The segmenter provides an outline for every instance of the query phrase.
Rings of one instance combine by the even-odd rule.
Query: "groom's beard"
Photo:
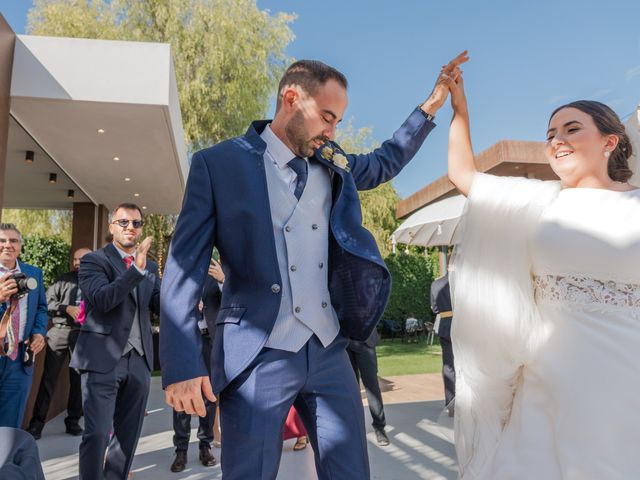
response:
[[[309,134],[304,125],[304,117],[301,111],[298,111],[285,126],[285,133],[289,141],[293,148],[293,153],[303,158],[312,156],[317,148],[315,144],[321,145],[329,140],[323,135],[319,135],[310,139],[309,138]]]

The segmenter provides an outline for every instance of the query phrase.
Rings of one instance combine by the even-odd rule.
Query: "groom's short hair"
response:
[[[313,96],[320,87],[330,80],[334,80],[347,90],[348,84],[346,77],[338,70],[317,60],[298,60],[288,67],[279,83],[276,110],[280,108],[282,91],[286,85],[297,85],[303,88],[309,95]]]

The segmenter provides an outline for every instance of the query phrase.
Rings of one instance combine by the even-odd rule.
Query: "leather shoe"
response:
[[[211,447],[204,445],[200,447],[199,459],[203,466],[210,467],[217,465],[217,460],[211,452]]]
[[[27,432],[32,435],[35,440],[39,440],[41,437],[41,430],[36,428],[31,427],[27,429]]]
[[[386,446],[390,444],[390,442],[388,437],[384,431],[385,430],[377,429],[376,428],[375,433],[378,445],[382,446]]]
[[[187,452],[179,450],[180,451],[176,451],[176,456],[170,468],[171,471],[176,473],[184,471],[186,467],[187,459]]]
[[[67,425],[66,428],[66,433],[73,436],[81,436],[84,432],[84,431],[80,425],[76,424],[72,424],[74,425]]]

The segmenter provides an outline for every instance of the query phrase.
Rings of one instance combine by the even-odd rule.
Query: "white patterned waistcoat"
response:
[[[331,206],[331,184],[329,172],[323,166],[310,161],[308,180],[299,201],[287,184],[279,178],[273,164],[265,162],[270,207],[280,274],[282,279],[281,302],[277,318],[265,347],[295,352],[299,351],[314,333],[325,347],[334,340],[340,328],[337,316],[331,304],[328,286],[328,257],[329,221]]]

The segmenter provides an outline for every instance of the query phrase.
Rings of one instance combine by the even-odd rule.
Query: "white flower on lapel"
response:
[[[332,160],[334,164],[340,168],[345,170],[345,171],[349,172],[349,165],[346,156],[340,153],[335,153],[332,159]]]
[[[343,169],[347,174],[350,170],[349,163],[346,156],[336,148],[329,144],[324,147],[320,153],[321,157],[328,161],[332,163],[339,168]]]

